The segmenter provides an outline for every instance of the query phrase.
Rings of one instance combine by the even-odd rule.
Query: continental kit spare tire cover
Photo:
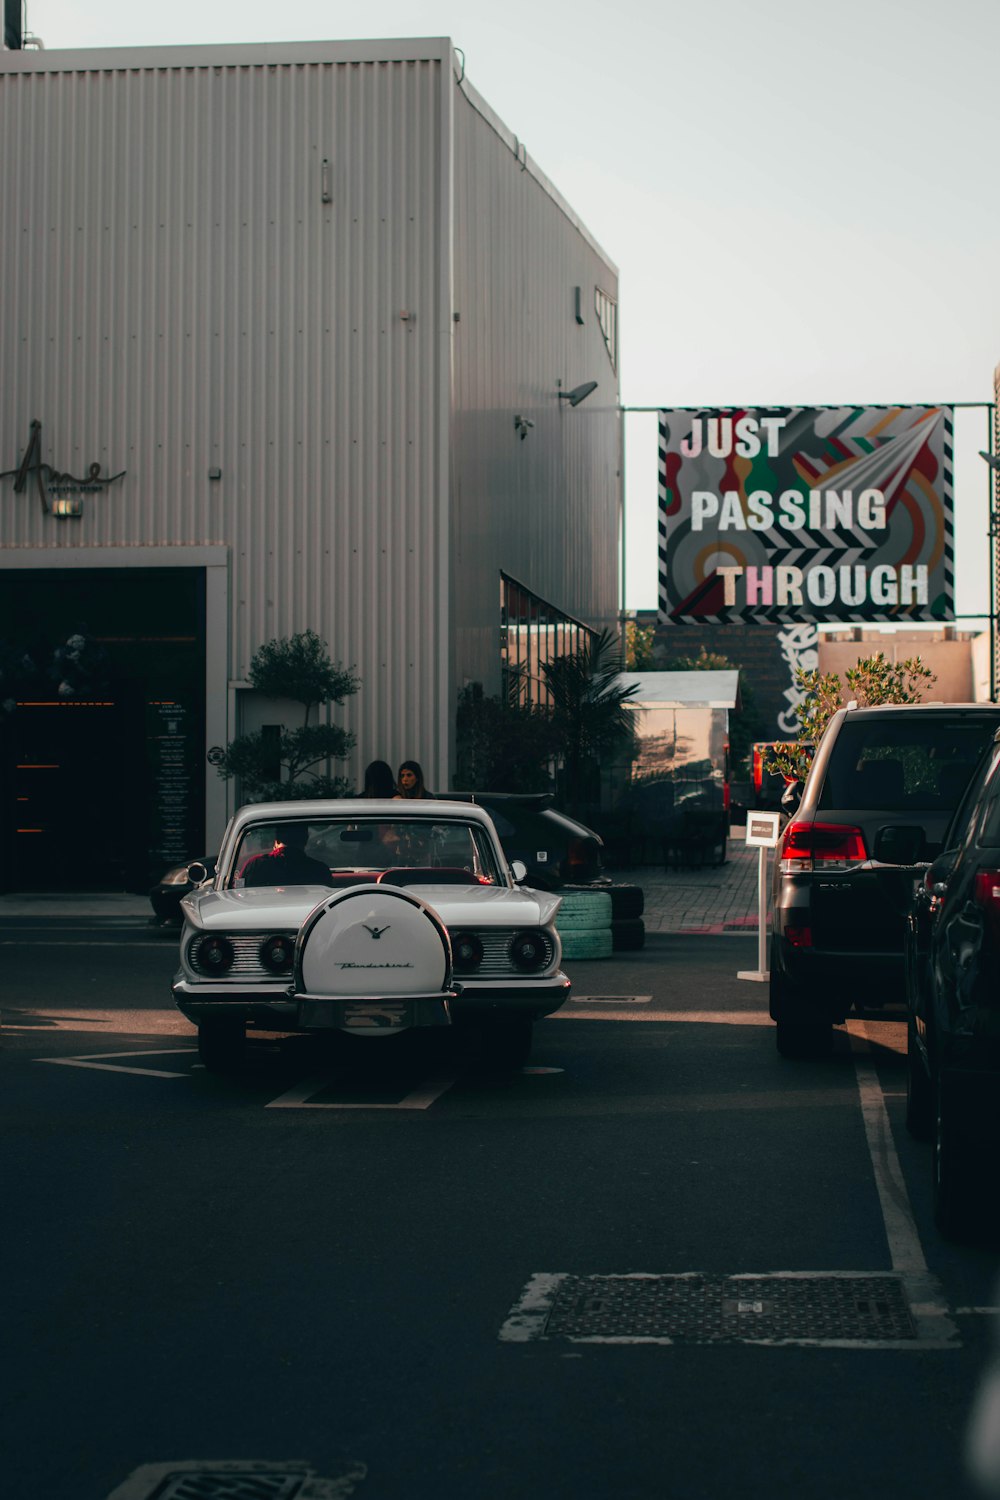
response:
[[[302,926],[296,949],[295,972],[296,988],[301,994],[335,997],[404,996],[408,994],[430,994],[448,989],[451,973],[451,951],[447,931],[434,909],[404,890],[383,886],[368,885],[349,889],[316,906]]]

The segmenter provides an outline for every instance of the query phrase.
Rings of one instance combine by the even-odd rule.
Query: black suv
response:
[[[996,1215],[996,1197],[992,1184],[996,1148],[1000,1135],[1000,737],[998,733],[974,776],[947,832],[944,852],[929,866],[908,918],[906,978],[908,1017],[907,1091],[906,1125],[914,1136],[932,1141],[934,1219],[945,1234],[962,1234],[978,1225],[979,1216]]]
[[[921,704],[839,709],[825,732],[803,789],[797,782],[786,795],[786,805],[802,796],[784,828],[774,867],[770,972],[770,1013],[777,1025],[777,1050],[784,1056],[808,1055],[829,1046],[832,1025],[844,1021],[855,1000],[902,1000],[904,932],[915,886],[943,846],[945,831],[982,755],[1000,723],[1000,706]]]

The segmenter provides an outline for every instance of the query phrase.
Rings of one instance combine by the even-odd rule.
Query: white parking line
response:
[[[599,995],[572,995],[570,1003],[583,1004],[606,1004],[611,1005],[624,1004],[649,1004],[652,1000],[652,995]]]
[[[846,1025],[853,1053],[863,1121],[893,1269],[901,1277],[920,1340],[946,1344],[958,1337],[939,1280],[929,1271],[910,1204],[877,1072],[870,1056],[869,1022],[849,1018]]]
[[[433,1077],[397,1102],[312,1102],[316,1095],[335,1085],[335,1079],[331,1076],[318,1076],[300,1083],[267,1104],[265,1108],[300,1108],[342,1110],[426,1110],[458,1081],[455,1075]]]
[[[147,1077],[170,1078],[183,1078],[188,1076],[187,1072],[166,1071],[149,1068],[125,1067],[98,1060],[110,1057],[134,1057],[174,1055],[193,1055],[197,1049],[188,1047],[183,1048],[131,1051],[84,1055],[71,1058],[38,1058],[33,1061],[49,1064],[82,1068],[100,1071],[109,1071]]]
[[[637,1009],[620,1001],[614,1008],[587,1005],[586,1009],[575,1011],[572,1006],[580,1001],[571,1000],[559,1010],[547,1017],[546,1021],[585,1021],[612,1020],[629,1023],[673,1022],[712,1025],[766,1026],[773,1025],[768,1012],[745,1010],[721,1011],[690,1011],[647,1008]]]

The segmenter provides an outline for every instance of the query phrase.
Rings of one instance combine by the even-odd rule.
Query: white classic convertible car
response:
[[[191,866],[192,879],[205,882],[183,900],[179,971],[171,987],[178,1007],[198,1028],[200,1059],[213,1072],[233,1067],[243,1054],[248,1026],[271,1032],[339,1031],[377,1039],[411,1028],[478,1026],[488,1058],[497,1066],[519,1067],[530,1053],[533,1021],[558,1009],[570,995],[570,981],[560,969],[561,947],[555,924],[560,897],[520,887],[525,871],[519,860],[509,867],[489,814],[475,805],[437,800],[359,800],[263,803],[243,807],[227,825],[212,882],[201,867]]]

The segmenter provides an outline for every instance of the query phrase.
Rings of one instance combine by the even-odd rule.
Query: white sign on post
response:
[[[758,968],[753,971],[738,971],[737,978],[766,983],[770,977],[766,962],[767,948],[767,850],[778,846],[781,813],[775,812],[752,812],[747,813],[746,845],[758,848]]]
[[[777,846],[780,820],[779,812],[748,812],[747,818],[745,845],[763,848],[773,848]]]

